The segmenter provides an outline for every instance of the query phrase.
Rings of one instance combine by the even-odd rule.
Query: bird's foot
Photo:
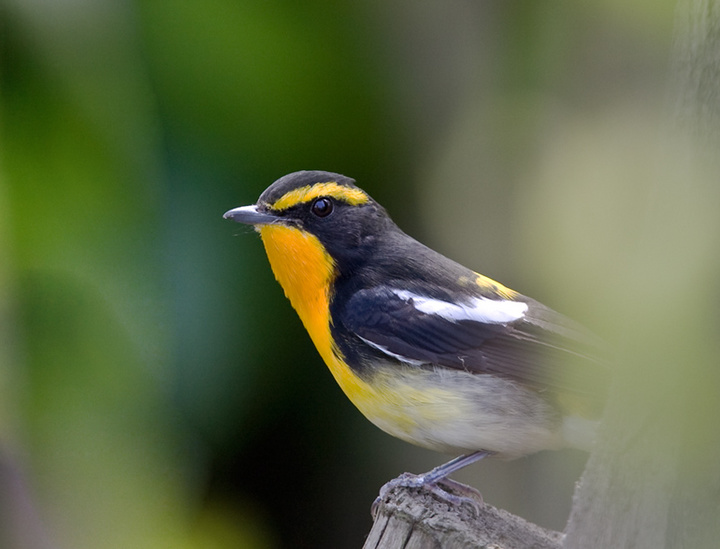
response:
[[[399,487],[405,488],[426,490],[439,500],[458,507],[463,506],[469,509],[474,516],[479,516],[480,508],[483,503],[482,495],[476,489],[448,478],[432,479],[426,475],[417,475],[409,473],[403,473],[398,477],[389,481],[381,488],[378,496],[373,503],[371,509],[372,518],[376,517],[378,507],[386,498],[391,491]]]
[[[378,496],[371,507],[371,515],[375,518],[378,506],[394,488],[399,487],[422,489],[428,489],[437,499],[458,506],[468,506],[475,516],[479,515],[480,507],[483,503],[481,494],[472,488],[447,478],[452,473],[470,464],[480,460],[492,454],[492,452],[484,450],[480,450],[460,456],[421,475],[405,473],[387,483],[382,487]],[[451,493],[446,488],[458,493]]]

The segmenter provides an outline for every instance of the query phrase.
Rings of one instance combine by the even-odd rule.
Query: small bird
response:
[[[407,475],[397,482],[412,486],[433,485],[460,468],[489,455],[510,459],[543,450],[567,447],[590,449],[608,386],[608,372],[599,340],[573,321],[547,307],[441,255],[404,233],[391,219],[384,208],[346,176],[322,171],[301,171],[281,177],[262,193],[257,204],[231,209],[223,217],[255,227],[260,233],[272,270],[334,378],[351,401],[372,423],[391,435],[419,446],[460,456],[423,475]]]

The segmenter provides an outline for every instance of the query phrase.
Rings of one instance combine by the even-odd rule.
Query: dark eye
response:
[[[311,208],[312,213],[319,217],[325,217],[329,215],[333,210],[333,204],[330,199],[321,197],[321,198],[316,199]]]

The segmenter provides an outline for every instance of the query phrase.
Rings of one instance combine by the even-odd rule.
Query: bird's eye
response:
[[[333,210],[333,204],[331,200],[327,198],[322,197],[315,200],[311,208],[312,213],[319,217],[325,217],[329,215]]]

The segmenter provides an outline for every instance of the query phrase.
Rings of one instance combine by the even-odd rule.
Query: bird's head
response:
[[[339,174],[321,171],[300,171],[282,177],[269,186],[261,195],[256,204],[233,209],[225,213],[224,217],[240,223],[253,225],[261,234],[270,255],[269,246],[281,244],[290,255],[288,261],[299,254],[291,252],[293,247],[315,246],[322,249],[334,266],[346,267],[368,255],[380,236],[386,233],[390,226],[394,227],[385,210],[364,191],[355,185],[355,180]]]

